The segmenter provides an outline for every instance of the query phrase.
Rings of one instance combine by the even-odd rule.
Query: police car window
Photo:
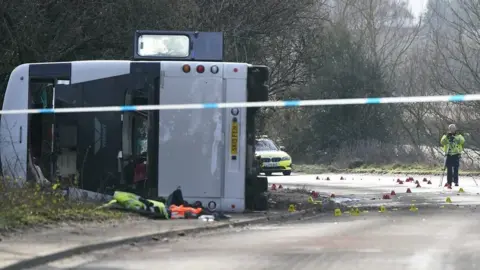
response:
[[[257,140],[256,143],[255,149],[258,151],[277,151],[278,149],[278,147],[270,140]]]

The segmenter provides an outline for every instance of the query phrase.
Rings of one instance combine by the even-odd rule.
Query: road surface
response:
[[[420,182],[421,187],[418,189],[414,183],[409,183],[397,184],[396,179],[406,180],[407,176],[403,175],[380,175],[328,174],[322,174],[318,175],[296,175],[286,176],[276,175],[268,177],[269,184],[281,185],[287,188],[305,188],[327,194],[335,194],[337,202],[341,202],[360,205],[387,204],[397,206],[414,203],[419,204],[435,204],[439,205],[445,203],[448,196],[454,204],[463,205],[480,205],[480,187],[476,186],[476,181],[480,183],[480,177],[473,177],[461,176],[459,180],[460,186],[449,190],[443,187],[438,187],[442,176],[426,176],[412,175],[412,177]],[[392,189],[397,195],[388,200],[382,200],[383,194],[390,194]],[[423,181],[424,177],[432,182],[430,185]],[[464,193],[457,192],[463,187]],[[406,193],[408,187],[412,193]],[[346,180],[340,180],[342,176]]]
[[[87,256],[72,258],[35,269],[70,269],[85,270],[96,269],[115,270],[138,269],[163,269],[174,270],[195,269],[199,270],[226,269],[252,270],[259,269],[291,270],[300,269],[324,269],[347,270],[358,269],[381,270],[390,269],[435,270],[480,269],[480,213],[474,209],[457,209],[427,210],[415,213],[404,211],[382,213],[372,212],[354,216],[344,215],[340,217],[325,214],[317,219],[292,223],[251,227],[247,229],[226,231],[212,235],[181,239],[169,242],[160,242],[143,246],[129,246]]]

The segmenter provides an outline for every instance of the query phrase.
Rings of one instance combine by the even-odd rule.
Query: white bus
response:
[[[224,211],[265,210],[267,205],[264,193],[267,189],[267,178],[258,176],[258,167],[255,161],[255,122],[256,108],[143,111],[136,111],[134,106],[139,105],[266,101],[268,97],[268,67],[242,63],[223,62],[223,34],[214,32],[150,31],[137,31],[135,35],[134,60],[97,61],[83,61],[24,64],[14,69],[9,79],[2,110],[37,109],[42,113],[1,115],[0,131],[3,141],[0,151],[2,174],[16,178],[27,179],[27,163],[29,159],[40,167],[47,179],[75,180],[82,189],[99,192],[109,192],[134,186],[143,191],[142,195],[150,197],[165,197],[180,185],[187,202],[200,201],[203,206]],[[122,112],[53,113],[54,109],[76,107],[96,107],[101,106],[125,106]]]

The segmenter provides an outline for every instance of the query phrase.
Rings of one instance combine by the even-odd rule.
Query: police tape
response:
[[[37,109],[0,110],[0,115],[23,114],[81,113],[84,112],[118,112],[141,111],[182,110],[211,109],[234,108],[250,108],[273,107],[294,107],[317,106],[350,105],[384,104],[405,103],[424,103],[455,102],[480,101],[480,94],[471,94],[469,95],[454,95],[432,96],[417,96],[395,97],[365,98],[329,99],[307,100],[268,101],[262,102],[244,102],[222,103],[208,103],[186,104],[150,105],[126,106],[111,106],[89,107],[65,108]]]

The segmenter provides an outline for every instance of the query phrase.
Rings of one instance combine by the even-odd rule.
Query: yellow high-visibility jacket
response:
[[[451,143],[448,135],[443,135],[440,141],[441,145],[443,146],[443,150],[446,156],[447,155],[457,155],[461,154],[464,149],[465,138],[460,134],[457,134],[453,135],[453,140]]]

